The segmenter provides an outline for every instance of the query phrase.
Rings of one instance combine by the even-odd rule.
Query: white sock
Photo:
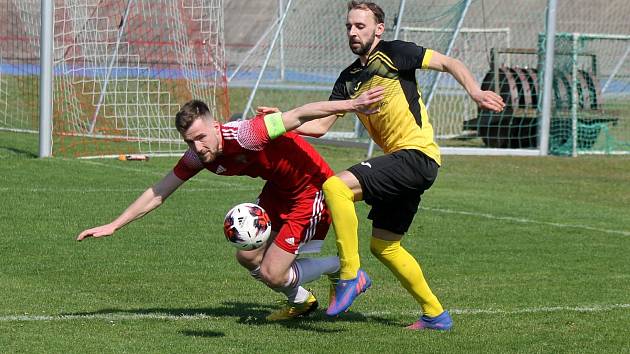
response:
[[[303,303],[307,300],[310,295],[310,292],[304,288],[298,285],[297,290],[295,296],[294,295],[293,300],[290,299],[288,300],[294,303]]]

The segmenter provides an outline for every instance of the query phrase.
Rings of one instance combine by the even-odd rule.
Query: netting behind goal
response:
[[[435,92],[430,102],[425,102],[429,107],[433,123],[436,139],[444,141],[460,138],[466,138],[466,133],[463,128],[463,123],[472,119],[477,116],[477,106],[469,97],[461,85],[451,75],[442,75],[439,82],[435,87]],[[488,48],[510,48],[510,28],[505,28],[461,28],[453,46],[450,56],[457,58],[463,62],[474,73],[482,73],[488,69]],[[417,43],[432,43],[436,34],[444,35],[453,33],[452,29],[445,30],[425,27],[401,27],[401,39]],[[429,72],[418,72],[419,82],[425,82],[424,78]]]
[[[393,39],[396,19],[402,18],[399,37],[442,52],[446,51],[467,3],[464,19],[449,55],[459,59],[466,64],[483,87],[498,92],[509,106],[500,114],[477,110],[476,105],[450,75],[441,75],[436,84],[436,73],[418,71],[419,84],[440,146],[455,149],[464,148],[483,153],[501,154],[497,150],[511,150],[504,153],[537,154],[540,144],[541,106],[543,94],[542,71],[544,40],[539,34],[546,32],[547,0],[521,1],[517,0],[433,1],[405,1],[404,11],[399,14],[401,1],[397,0],[376,1],[384,8],[386,15],[384,39]],[[249,94],[266,61],[266,67],[248,113],[258,105],[274,105],[284,109],[309,101],[327,99],[337,74],[356,58],[348,48],[344,25],[346,14],[346,1],[317,1],[293,0],[273,51],[267,56],[280,18],[278,8],[287,4],[288,0],[269,2],[255,9],[258,14],[251,14],[245,6],[239,7],[240,1],[232,1],[229,5],[247,17],[247,27],[254,35],[247,38],[240,35],[238,45],[229,46],[230,84],[234,100],[233,110],[239,112],[245,109]],[[603,126],[590,151],[625,152],[624,142],[630,140],[629,131],[623,127],[629,113],[622,103],[630,90],[623,79],[628,60],[625,44],[618,41],[603,41],[591,46],[599,61],[597,80],[605,112],[617,115],[617,124],[610,123]],[[557,11],[557,31],[620,35],[630,35],[627,19],[630,15],[630,8],[625,0],[611,0],[604,6],[585,0],[568,1],[559,0]],[[368,141],[359,126],[347,116],[333,127],[339,137],[348,137],[356,141]],[[603,88],[618,63],[619,68],[607,88]],[[551,135],[552,153],[558,153],[556,138]],[[605,146],[603,139],[617,143]],[[257,27],[251,23],[264,24]]]
[[[54,16],[54,94],[53,111],[54,154],[78,156],[129,153],[172,153],[186,148],[174,127],[173,117],[181,104],[194,97],[207,102],[217,117],[228,116],[228,108],[224,53],[222,0],[100,0],[56,0]],[[0,117],[4,119],[1,128],[32,130],[37,124],[40,23],[40,1],[10,1],[4,0],[3,15],[12,25],[2,27],[0,85]]]
[[[229,55],[231,59],[230,86],[234,98],[238,101],[239,95],[247,97],[259,77],[260,84],[250,105],[233,108],[241,112],[248,108],[246,115],[251,116],[255,107],[260,105],[273,106],[287,109],[309,101],[328,99],[333,84],[340,72],[357,58],[349,49],[345,32],[346,3],[334,0],[315,1],[301,0],[284,0],[283,5],[289,5],[281,32],[276,31],[282,18],[277,7],[266,18],[266,26],[261,26],[256,39],[249,47],[231,48]],[[432,27],[443,31],[431,32],[431,42],[423,45],[436,50],[445,51],[453,34],[453,30],[463,11],[464,1],[443,1],[429,5],[416,1],[407,1],[401,21],[403,27]],[[367,137],[350,114],[335,124],[333,136],[350,138],[354,140],[367,141]],[[383,38],[389,40],[394,38],[397,16],[401,2],[397,0],[378,1],[386,13],[386,30]],[[430,74],[421,78],[423,82],[423,94],[427,94],[437,76]],[[277,32],[277,41],[273,41]],[[268,51],[273,44],[273,51]],[[264,68],[264,75],[259,75]]]
[[[593,34],[589,33],[557,33],[555,41],[555,50],[552,111],[549,146],[550,153],[558,155],[569,155],[607,153],[630,153],[630,35]]]
[[[558,1],[556,12],[556,31],[580,34],[574,49],[571,35],[561,34],[556,38],[555,55],[555,65],[552,81],[552,111],[551,124],[548,140],[549,152],[553,154],[570,155],[581,153],[627,153],[630,130],[625,123],[630,115],[630,109],[625,103],[630,93],[628,82],[628,41],[623,39],[630,35],[627,19],[630,11],[626,1],[618,0],[607,1],[606,6],[586,0]],[[547,43],[545,21],[547,1],[541,0],[524,2],[486,0],[475,3],[486,7],[473,7],[466,20],[466,26],[505,26],[511,28],[511,49],[497,48],[495,66],[490,59],[486,75],[480,80],[487,88],[491,88],[500,93],[508,105],[507,110],[499,115],[481,110],[475,119],[464,121],[464,127],[476,138],[469,141],[476,142],[481,138],[481,143],[488,147],[528,149],[539,147],[540,139],[540,128],[543,91],[542,82]]]

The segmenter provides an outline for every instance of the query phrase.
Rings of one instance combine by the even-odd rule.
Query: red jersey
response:
[[[267,181],[265,189],[272,188],[274,192],[289,196],[296,196],[310,187],[321,189],[322,184],[334,173],[318,152],[299,135],[289,132],[271,141],[263,119],[264,115],[260,115],[248,120],[230,122],[220,126],[223,151],[213,162],[203,164],[195,153],[190,150],[186,151],[174,168],[175,175],[182,180],[188,180],[204,168],[220,175],[246,175],[254,178],[259,177]]]

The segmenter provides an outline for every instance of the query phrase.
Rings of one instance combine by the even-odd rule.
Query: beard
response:
[[[353,48],[352,45],[353,44],[351,40],[349,42],[350,48],[353,53],[359,56],[362,56],[368,54],[369,50],[370,50],[375,39],[375,34],[374,32],[371,36],[365,43],[361,44],[359,48]]]

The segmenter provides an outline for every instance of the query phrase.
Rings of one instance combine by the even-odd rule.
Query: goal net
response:
[[[560,155],[568,155],[608,153],[630,153],[630,35],[579,33],[557,33],[555,41],[555,58],[554,62],[553,99],[549,146],[550,153]]]
[[[265,17],[259,17],[258,21],[267,21],[256,32],[257,37],[251,39],[248,47],[230,47],[230,91],[235,101],[242,97],[244,105],[233,108],[251,117],[256,106],[275,106],[285,110],[310,101],[328,99],[332,87],[340,72],[357,58],[349,49],[345,32],[345,22],[347,10],[346,1],[330,0],[315,1],[303,0],[283,0]],[[400,15],[401,28],[410,29],[402,32],[411,40],[417,38],[410,28],[429,27],[438,30],[431,33],[431,43],[417,42],[429,48],[444,52],[454,34],[454,29],[464,10],[465,1],[446,1],[428,4],[418,1],[407,1],[401,14],[401,0],[383,0],[378,2],[385,12],[385,31],[383,39],[394,40],[397,20]],[[338,120],[328,137],[367,142],[369,138],[351,114],[342,119]],[[422,78],[423,95],[427,95],[437,76],[431,75]]]
[[[460,84],[451,75],[443,75],[437,84],[431,102],[424,102],[429,105],[436,139],[443,140],[466,137],[466,132],[464,128],[464,122],[474,118],[477,114],[477,107]],[[510,48],[510,28],[505,28],[461,28],[457,37],[454,42],[450,56],[457,58],[463,62],[471,72],[479,74],[487,70],[488,64],[488,48]],[[435,36],[453,35],[453,29],[440,29],[424,27],[401,27],[401,39],[417,43],[432,43]],[[418,71],[418,81],[423,83],[427,77],[433,74],[426,71]]]
[[[99,156],[124,153],[168,154],[181,151],[186,148],[174,127],[173,117],[183,103],[193,98],[206,101],[217,118],[229,115],[224,50],[222,0],[55,0],[54,11],[53,154],[65,156]],[[2,25],[0,56],[0,130],[35,131],[38,122],[40,22],[40,1],[2,0],[3,19],[10,23]]]
[[[464,62],[483,88],[496,91],[507,104],[506,111],[497,114],[479,109],[450,75],[438,75],[434,72],[418,70],[418,82],[434,128],[436,138],[444,153],[454,153],[539,155],[541,139],[548,139],[552,153],[565,154],[567,139],[557,137],[567,133],[560,120],[554,119],[549,136],[540,136],[543,89],[544,39],[539,35],[546,32],[547,0],[416,1],[383,0],[377,2],[385,11],[385,40],[395,39],[397,19],[401,19],[398,37],[447,54]],[[274,106],[287,109],[306,102],[327,99],[337,75],[356,58],[348,48],[345,32],[346,1],[279,0],[268,2],[250,11],[243,1],[235,1],[225,5],[249,20],[243,24],[250,36],[242,36],[228,49],[231,96],[234,110],[250,116],[257,105]],[[628,64],[627,45],[616,39],[582,40],[583,50],[593,52],[597,57],[597,76],[603,113],[618,116],[616,124],[599,122],[599,133],[590,148],[579,147],[588,133],[597,130],[580,128],[575,131],[583,137],[577,145],[581,152],[623,152],[630,137],[630,131],[625,128],[629,110],[623,106],[629,87],[625,78]],[[630,9],[624,0],[610,0],[605,7],[586,0],[558,1],[556,26],[557,32],[597,33],[609,35],[630,35],[627,24]],[[369,141],[359,125],[349,114],[333,126],[335,137],[360,142]],[[559,66],[568,59],[559,54]],[[555,83],[563,80],[554,76]],[[578,125],[583,123],[583,119],[577,119]]]

